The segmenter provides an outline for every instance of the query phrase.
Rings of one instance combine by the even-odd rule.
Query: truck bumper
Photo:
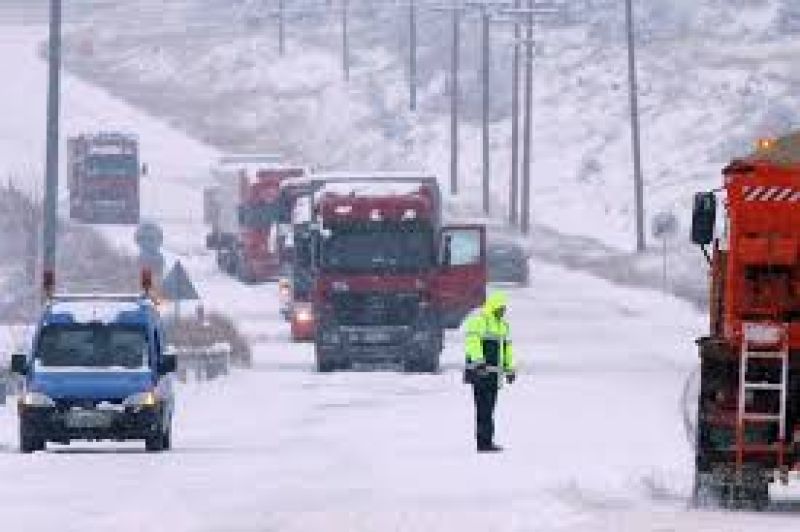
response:
[[[417,360],[422,357],[432,354],[438,354],[441,350],[441,344],[436,330],[416,330],[411,327],[340,327],[328,329],[318,336],[318,347],[334,361],[341,362],[377,364],[384,363],[403,363]]]
[[[95,223],[122,224],[136,223],[139,219],[139,214],[138,205],[127,203],[123,201],[109,201],[107,202],[97,202],[86,205],[84,211],[84,221]]]
[[[276,281],[279,279],[281,272],[280,263],[271,261],[255,259],[245,259],[243,266],[247,277],[256,282],[272,281]]]
[[[162,419],[161,408],[127,409],[123,411],[109,410],[99,410],[61,411],[50,408],[31,408],[21,407],[19,411],[20,423],[24,424],[27,430],[46,441],[66,443],[72,440],[141,440],[160,430]],[[79,417],[88,414],[92,417]]]

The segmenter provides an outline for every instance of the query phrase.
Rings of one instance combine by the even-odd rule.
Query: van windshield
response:
[[[35,358],[38,367],[49,368],[131,369],[145,369],[148,365],[147,335],[144,328],[137,326],[98,324],[73,324],[69,325],[48,325],[41,330],[36,348]]]

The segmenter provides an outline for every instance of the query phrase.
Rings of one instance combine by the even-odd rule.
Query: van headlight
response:
[[[157,399],[155,393],[151,390],[146,392],[138,393],[128,397],[123,402],[123,406],[128,407],[154,407],[157,403]]]
[[[22,398],[22,402],[25,406],[34,407],[56,407],[54,400],[42,393],[29,391],[24,394]]]

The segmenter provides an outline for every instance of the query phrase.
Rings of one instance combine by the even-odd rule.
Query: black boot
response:
[[[476,450],[480,453],[493,453],[502,452],[503,448],[493,443],[487,444],[482,444],[484,445],[479,444]]]

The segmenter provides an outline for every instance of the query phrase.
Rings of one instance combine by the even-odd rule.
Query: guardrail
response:
[[[231,344],[226,343],[218,343],[205,347],[167,345],[166,354],[175,355],[177,360],[177,377],[182,382],[186,382],[191,376],[197,381],[211,380],[229,373],[232,350]]]

